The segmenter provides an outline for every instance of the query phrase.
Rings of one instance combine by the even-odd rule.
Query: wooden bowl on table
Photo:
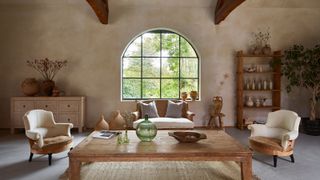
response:
[[[182,143],[193,143],[198,141],[202,139],[206,139],[207,138],[206,134],[194,132],[181,132],[175,131],[177,132],[168,132],[169,136],[171,136],[175,138],[177,140]]]

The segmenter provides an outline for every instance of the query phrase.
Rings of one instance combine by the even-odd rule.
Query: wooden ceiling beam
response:
[[[87,0],[87,1],[90,5],[94,11],[96,15],[102,24],[108,24],[108,17],[109,11],[108,4],[108,0]]]
[[[217,3],[215,11],[215,24],[218,24],[222,21],[237,7],[243,2],[246,0],[218,0]]]

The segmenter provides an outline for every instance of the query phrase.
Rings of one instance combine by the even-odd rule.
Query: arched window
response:
[[[151,30],[140,35],[133,39],[124,52],[122,58],[122,99],[125,100],[148,99],[179,99],[181,92],[199,91],[199,58],[195,50],[189,42],[182,36],[174,32],[167,30]]]

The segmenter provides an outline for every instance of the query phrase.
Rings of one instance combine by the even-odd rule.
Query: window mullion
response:
[[[144,98],[143,97],[143,77],[142,79],[143,75],[143,35],[141,35],[141,68],[140,81],[141,79],[140,84],[141,88],[140,86],[141,89],[140,90],[140,99]]]

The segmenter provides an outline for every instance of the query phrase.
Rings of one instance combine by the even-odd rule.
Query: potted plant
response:
[[[32,61],[27,61],[27,65],[33,68],[39,72],[42,76],[44,80],[42,81],[41,88],[45,95],[50,96],[52,96],[52,92],[55,86],[53,79],[57,73],[62,67],[66,66],[67,62],[66,60],[50,60],[47,58],[43,59],[36,60],[38,59],[36,59]]]
[[[293,87],[303,87],[309,90],[312,95],[310,101],[310,118],[303,118],[302,124],[304,132],[311,135],[320,135],[320,120],[316,118],[316,105],[320,97],[320,46],[319,44],[312,48],[306,48],[302,45],[294,45],[284,52],[284,58],[281,62],[282,68],[282,74],[288,79],[288,83],[286,87],[287,92],[291,91]]]

